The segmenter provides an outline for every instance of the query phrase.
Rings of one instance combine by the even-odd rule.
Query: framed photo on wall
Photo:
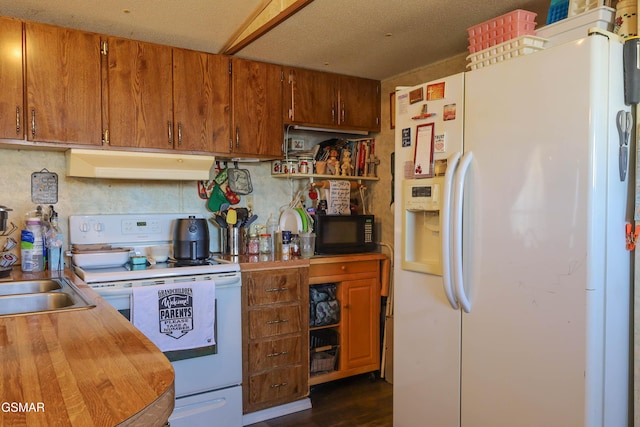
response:
[[[433,170],[432,166],[433,162],[434,144],[434,123],[428,123],[416,127],[416,139],[414,157],[414,177],[433,177]]]

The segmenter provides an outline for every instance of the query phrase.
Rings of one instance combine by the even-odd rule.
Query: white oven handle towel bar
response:
[[[214,333],[215,319],[215,284],[213,280],[206,280],[147,286],[133,286],[133,292],[131,318],[133,324],[164,352],[191,349],[215,345]]]

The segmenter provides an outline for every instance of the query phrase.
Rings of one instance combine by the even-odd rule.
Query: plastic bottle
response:
[[[49,222],[50,224],[46,236],[46,242],[48,250],[48,269],[52,271],[58,271],[64,268],[62,253],[63,245],[63,235],[58,224],[58,214],[51,208]]]
[[[21,232],[21,267],[23,272],[40,272],[44,270],[44,245],[42,231],[42,224],[40,219],[36,217],[29,217],[26,222],[26,229]]]
[[[274,244],[276,235],[275,235],[279,225],[278,221],[274,218],[272,214],[270,214],[266,224],[266,232],[271,235],[271,246],[272,244],[271,250],[272,254],[274,251]]]

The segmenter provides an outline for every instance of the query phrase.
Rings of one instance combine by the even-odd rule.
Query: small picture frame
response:
[[[416,127],[416,140],[414,156],[414,177],[433,177],[433,167],[434,139],[434,123],[428,123]]]

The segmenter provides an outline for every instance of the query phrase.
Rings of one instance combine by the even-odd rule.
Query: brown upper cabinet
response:
[[[343,130],[380,131],[380,85],[378,81],[290,67],[195,51],[9,18],[0,17],[0,139],[72,145],[76,144],[144,149],[180,150],[232,158],[281,158],[285,123]]]
[[[101,145],[101,86],[99,36],[91,33],[31,22],[25,22],[26,112],[22,117],[26,125],[26,136],[28,141],[73,143]]]
[[[104,107],[103,116],[105,131],[105,142],[112,147],[125,147],[173,149],[174,143],[172,80],[172,47],[113,37],[107,37],[101,44],[103,53],[106,57],[106,75],[104,81]]]
[[[105,59],[104,102],[105,139],[111,147],[128,147],[179,150],[210,153],[224,150],[229,140],[229,73],[228,60],[221,56],[109,36],[101,43]]]
[[[226,151],[230,140],[230,72],[229,59],[224,56],[173,48],[173,65],[174,139],[174,147],[179,150],[222,153]]]
[[[285,67],[286,87],[283,91],[284,121],[287,124],[336,129],[367,131],[380,132],[380,82],[375,80],[361,78],[303,69],[294,67]]]
[[[0,18],[0,53],[0,80],[1,84],[0,97],[0,139],[24,139],[24,108],[22,66],[23,59],[22,40],[22,21],[9,18]]]
[[[280,65],[258,62],[236,58],[232,58],[232,139],[230,143],[229,152],[238,156],[253,156],[265,158],[281,157],[283,153],[282,146],[283,139],[282,100],[283,73]]]

